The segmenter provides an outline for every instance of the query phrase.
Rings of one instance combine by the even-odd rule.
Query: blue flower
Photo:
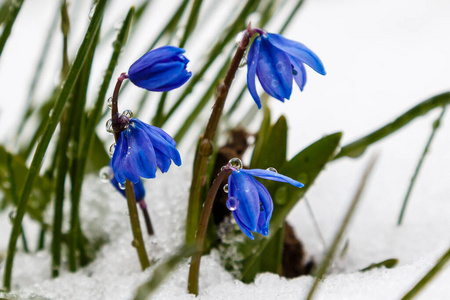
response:
[[[138,182],[133,184],[134,186],[134,191],[136,199],[136,202],[139,202],[143,200],[145,196],[145,189],[144,187],[141,179],[140,178]],[[126,196],[125,189],[124,189],[120,187],[118,182],[115,177],[116,176],[113,176],[110,181],[111,183],[116,189],[118,191],[126,198]]]
[[[318,56],[304,45],[298,42],[287,39],[277,34],[267,33],[257,36],[250,48],[248,55],[248,65],[247,82],[248,88],[259,109],[261,106],[261,102],[256,90],[255,81],[255,75],[257,75],[263,89],[271,96],[283,102],[291,96],[293,78],[302,92],[306,82],[306,72],[304,67],[304,63],[320,74],[325,75],[326,73],[323,65]]]
[[[135,85],[150,91],[169,91],[179,87],[182,85],[191,77],[192,73],[186,70],[186,66],[189,61],[183,54],[186,50],[173,46],[164,46],[150,51],[137,60],[129,69],[128,74],[129,78]]]
[[[269,234],[269,222],[271,218],[273,209],[273,203],[270,195],[266,188],[259,182],[253,176],[276,181],[285,182],[300,188],[305,185],[288,177],[273,171],[258,169],[247,170],[245,169],[233,170],[228,179],[228,194],[227,207],[231,210],[234,217],[242,232],[253,240],[254,238],[251,232],[256,232],[266,236]]]
[[[127,128],[121,132],[120,136],[117,142],[111,162],[115,178],[119,183],[123,184],[127,179],[134,183],[138,183],[140,177],[147,178],[154,178],[158,167],[163,173],[168,171],[172,161],[178,166],[182,165],[180,155],[175,147],[176,143],[171,136],[161,129],[157,127],[149,125],[135,118],[131,118]]]

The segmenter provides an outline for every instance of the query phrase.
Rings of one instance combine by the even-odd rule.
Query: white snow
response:
[[[289,122],[289,157],[324,135],[337,131],[344,131],[343,145],[383,125],[422,100],[450,88],[450,2],[442,0],[388,1],[323,0],[307,1],[298,17],[285,34],[289,38],[301,41],[320,56],[328,73],[324,78],[308,69],[308,83],[301,94],[295,86],[291,100],[283,104],[271,98],[270,103],[274,119],[281,114],[286,114]],[[403,199],[416,164],[431,131],[431,125],[440,113],[436,110],[412,123],[397,133],[376,144],[361,158],[355,160],[344,158],[327,166],[307,195],[328,246],[346,211],[370,156],[378,152],[379,158],[345,238],[349,242],[347,254],[336,258],[330,273],[319,286],[315,299],[399,299],[427,272],[450,245],[450,172],[450,129],[447,112],[418,178],[408,205],[403,225],[399,228],[396,223]],[[19,299],[131,299],[138,286],[150,277],[154,268],[177,250],[183,243],[188,191],[190,182],[192,154],[182,147],[184,165],[145,183],[148,203],[156,235],[150,238],[144,234],[147,249],[154,266],[142,273],[132,244],[125,200],[107,184],[100,184],[94,176],[85,181],[81,206],[82,225],[90,239],[102,239],[106,241],[93,263],[75,273],[65,271],[58,279],[51,279],[51,256],[47,250],[32,254],[18,253],[15,259],[13,277],[13,295]],[[259,274],[253,284],[244,284],[236,280],[221,267],[216,251],[202,258],[199,299],[304,299],[314,278],[306,276],[288,280],[273,274]],[[32,31],[27,32],[22,28],[23,35],[13,32],[0,61],[0,80],[5,99],[26,99],[26,89],[19,88],[30,81],[31,73],[21,82],[18,64],[29,65],[32,58],[20,46],[20,38],[34,36],[37,50],[42,39],[37,39],[38,26]],[[319,262],[325,250],[319,239],[303,200],[287,218],[304,244],[307,254]],[[186,292],[188,263],[185,259],[155,294],[153,299],[195,299]],[[419,294],[418,299],[448,299],[450,292],[450,268],[446,268]],[[13,111],[20,111],[20,101],[5,101],[0,102],[1,126],[17,126]],[[0,257],[5,255],[10,229],[7,211],[0,214]],[[389,258],[399,259],[398,265],[391,269],[382,268],[360,273],[362,268]],[[32,16],[37,4],[25,2],[23,10],[24,20]],[[236,82],[245,82],[245,72],[239,72]],[[276,24],[268,24],[267,31],[276,31]],[[187,44],[187,53],[198,46]],[[1,132],[2,141],[11,137]],[[46,12],[45,19],[51,19],[51,12]],[[247,105],[254,105],[248,94]],[[0,264],[0,273],[2,278],[4,264]],[[32,231],[33,227],[27,226],[26,231]]]

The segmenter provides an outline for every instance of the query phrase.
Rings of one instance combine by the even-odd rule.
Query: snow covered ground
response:
[[[325,78],[308,71],[309,80],[303,93],[295,89],[291,100],[283,104],[271,99],[273,118],[286,113],[289,123],[289,156],[293,155],[325,134],[343,130],[343,145],[383,125],[422,100],[449,89],[450,85],[450,2],[443,0],[387,1],[321,0],[306,2],[298,18],[284,36],[303,42],[321,57],[328,73]],[[378,152],[379,158],[365,190],[362,200],[345,238],[349,241],[347,253],[334,262],[331,272],[319,286],[316,299],[400,299],[428,270],[450,245],[450,124],[447,112],[415,185],[402,226],[397,228],[396,222],[409,181],[439,111],[435,110],[375,145],[360,159],[342,159],[329,165],[307,195],[325,239],[329,245],[346,211],[370,156]],[[68,272],[56,279],[50,279],[50,254],[46,252],[28,255],[19,252],[15,259],[13,282],[18,298],[69,299],[131,299],[136,287],[151,275],[153,268],[142,273],[132,245],[125,201],[107,185],[98,185],[92,178],[83,189],[82,210],[83,224],[89,237],[108,240],[92,264],[74,274]],[[190,170],[191,155],[184,150],[184,166],[146,183],[149,205],[156,233],[154,238],[144,237],[151,259],[160,262],[171,255],[182,243]],[[253,284],[247,285],[233,279],[220,265],[217,252],[202,258],[199,299],[303,299],[314,279],[309,276],[288,280],[272,274],[260,274]],[[304,203],[302,201],[288,217],[309,255],[319,261],[324,250]],[[194,299],[186,291],[188,264],[185,260],[154,295],[154,299]],[[450,294],[450,268],[446,268],[419,295],[418,299],[448,299]],[[7,47],[0,65],[0,81],[4,93],[10,97],[14,90],[5,85],[16,71],[13,66],[21,60]],[[0,214],[0,253],[5,251],[9,234],[8,213]],[[376,269],[362,273],[357,270],[389,258],[396,258],[400,263],[393,269]],[[6,109],[9,104],[2,100],[0,104],[1,123],[8,123],[5,118],[13,108]],[[246,72],[241,72],[236,80],[244,80]]]

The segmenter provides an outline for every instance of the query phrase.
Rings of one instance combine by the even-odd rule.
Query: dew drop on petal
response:
[[[114,143],[110,145],[109,149],[109,153],[110,157],[113,157],[115,149],[116,144]]]
[[[239,207],[239,203],[238,199],[234,197],[231,197],[227,199],[226,204],[227,208],[231,211],[235,211]]]
[[[274,88],[278,88],[279,86],[280,85],[278,80],[273,79],[271,82],[272,87]]]
[[[273,167],[270,167],[265,170],[277,173],[279,172]]]
[[[228,184],[225,184],[223,187],[223,191],[226,193],[228,193]]]
[[[112,106],[112,103],[113,97],[109,97],[107,100],[107,105],[111,110]]]
[[[237,170],[242,169],[243,165],[242,161],[238,158],[234,158],[230,159],[228,163],[229,163],[229,165]]]
[[[118,183],[118,185],[121,190],[125,190],[125,183]]]
[[[133,116],[133,112],[130,110],[124,110],[122,114],[128,118],[129,119],[131,119]]]
[[[104,166],[106,167],[102,167],[99,172],[99,176],[103,183],[104,182],[109,182],[113,177],[112,169],[108,166]]]
[[[285,71],[286,67],[284,63],[280,62],[279,61],[276,65],[276,68],[277,72],[282,73]]]
[[[112,125],[112,121],[110,118],[106,123],[106,131],[111,134],[113,134],[114,131]]]

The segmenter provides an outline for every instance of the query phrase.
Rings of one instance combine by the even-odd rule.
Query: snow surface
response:
[[[422,100],[449,89],[450,84],[450,2],[443,0],[387,1],[321,0],[306,2],[298,18],[284,36],[303,42],[321,57],[328,73],[324,78],[308,69],[308,82],[302,94],[295,87],[291,100],[283,104],[272,99],[270,103],[274,119],[281,114],[286,114],[289,122],[289,157],[328,132],[344,131],[343,144],[350,142],[388,122]],[[437,110],[412,123],[397,133],[378,143],[358,160],[344,158],[327,166],[307,195],[327,244],[329,245],[346,211],[370,156],[378,152],[379,158],[345,238],[348,242],[348,249],[345,255],[336,259],[330,273],[320,285],[316,299],[400,299],[430,268],[450,245],[450,128],[447,113],[417,180],[401,228],[395,225],[413,171],[430,132],[432,123],[439,114]],[[18,253],[15,259],[13,276],[14,294],[19,299],[129,299],[133,297],[136,287],[150,277],[154,266],[142,273],[135,251],[131,246],[131,236],[125,200],[107,184],[100,185],[94,177],[85,181],[81,206],[82,225],[90,239],[106,240],[93,263],[73,274],[65,271],[58,279],[50,279],[51,256],[45,251],[34,254]],[[182,243],[192,158],[187,149],[182,149],[184,164],[182,168],[171,168],[170,172],[145,183],[148,193],[147,199],[156,233],[153,238],[143,235],[150,258],[158,264],[175,252]],[[260,274],[253,284],[244,284],[236,280],[221,267],[216,251],[202,258],[200,277],[200,299],[303,299],[314,280],[310,275],[288,280],[273,274]],[[30,81],[16,65],[30,65],[36,55],[23,45],[22,39],[34,38],[31,42],[38,50],[42,41],[38,34],[46,26],[39,23],[35,13],[40,1],[24,3],[23,18],[36,21],[36,26],[22,27],[22,36],[14,32],[5,49],[0,65],[0,83],[4,95],[0,104],[1,128],[12,128],[18,124],[12,112],[20,110],[20,100],[26,98],[26,89],[19,88]],[[302,200],[288,217],[310,256],[318,262],[325,251]],[[186,259],[154,295],[153,299],[195,299],[186,293],[188,263]],[[448,299],[450,295],[450,268],[446,268],[419,294],[418,299]],[[7,211],[0,214],[0,255],[5,253],[10,229]],[[376,269],[362,273],[357,270],[389,258],[397,258],[400,264],[392,269]],[[245,72],[239,72],[236,82],[245,82]],[[274,23],[265,29],[272,32],[278,28]],[[187,44],[186,50],[193,53],[196,46]],[[7,130],[1,133],[2,141],[7,139]],[[47,11],[46,20],[51,18],[51,11]],[[130,55],[123,64],[133,61]],[[36,229],[25,227],[30,234]],[[14,82],[9,78],[22,78]],[[3,263],[0,272],[3,277]]]

